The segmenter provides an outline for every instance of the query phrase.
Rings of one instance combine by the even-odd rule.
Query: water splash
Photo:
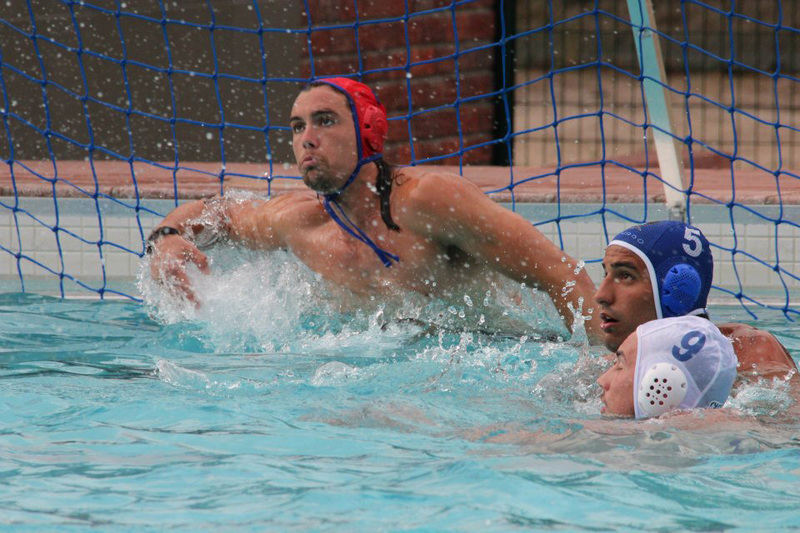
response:
[[[314,386],[336,386],[354,379],[357,379],[362,372],[357,368],[338,361],[332,361],[321,366],[315,371],[314,376],[310,379],[310,384]]]
[[[465,294],[449,303],[412,293],[384,301],[379,298],[361,298],[349,293],[333,294],[329,285],[288,252],[258,253],[220,244],[207,251],[212,273],[204,276],[191,263],[187,268],[187,274],[202,305],[198,307],[179,297],[162,284],[154,282],[149,275],[149,255],[141,262],[138,283],[149,312],[157,319],[165,324],[194,323],[201,325],[203,340],[213,352],[237,352],[242,351],[307,353],[350,344],[354,350],[368,351],[372,347],[390,346],[393,341],[386,331],[394,324],[403,324],[389,333],[411,338],[429,330],[501,332],[509,335],[553,338],[566,337],[567,333],[547,296],[531,290],[522,291],[510,281],[506,286],[496,284],[484,294],[483,306],[475,305],[471,296]]]
[[[253,393],[265,394],[269,392],[268,383],[238,377],[216,376],[197,370],[186,368],[172,362],[163,359],[156,362],[155,377],[166,383],[181,388],[191,390],[203,390],[213,395],[224,396],[231,396],[232,394]]]
[[[785,378],[759,379],[752,382],[741,383],[732,391],[730,397],[724,406],[734,408],[755,416],[765,416],[774,417],[785,413],[795,402],[792,393],[792,375]]]

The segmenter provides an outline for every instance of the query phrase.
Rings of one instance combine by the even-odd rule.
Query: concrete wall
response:
[[[107,201],[102,202],[99,218],[93,200],[63,199],[59,201],[58,226],[64,230],[58,233],[62,252],[60,257],[54,231],[18,211],[16,226],[12,211],[0,209],[0,244],[15,253],[20,250],[16,230],[19,226],[23,253],[57,272],[61,272],[61,256],[64,264],[63,271],[95,287],[101,284],[104,264],[107,281],[113,286],[131,282],[138,271],[142,249],[141,234],[146,235],[161,218],[145,211],[134,217],[129,208]],[[781,224],[776,247],[776,226],[764,223],[755,216],[744,216],[740,211],[735,228],[738,254],[734,255],[715,247],[715,285],[739,292],[736,271],[746,294],[772,300],[785,298],[782,281],[772,269],[746,256],[743,251],[774,265],[780,253],[780,266],[797,276],[800,271],[800,229]],[[553,223],[537,226],[543,233],[577,259],[589,262],[600,259],[607,241],[601,218],[597,215],[561,221],[560,227]],[[693,218],[712,243],[733,249],[734,234],[724,208],[697,205],[693,210]],[[54,227],[56,220],[53,199],[27,198],[21,200],[20,207],[32,212],[45,224]],[[0,250],[0,277],[2,290],[19,290],[15,255]],[[555,217],[557,207],[552,204],[516,204],[517,211],[530,220],[537,222]],[[50,293],[59,277],[24,259],[20,264],[27,284],[50,280]],[[608,239],[632,224],[610,214],[605,217]],[[590,213],[598,206],[583,204],[561,205],[562,217]],[[173,204],[163,200],[151,200],[142,205],[160,214],[168,212]],[[629,217],[641,216],[642,205],[621,204],[613,208]],[[784,217],[800,221],[800,206],[784,206]],[[597,284],[603,272],[598,263],[589,263],[586,268]],[[800,282],[783,275],[791,294],[800,295]],[[67,291],[74,295],[90,295],[88,291],[67,280]],[[652,220],[664,219],[666,215],[656,207],[650,207]],[[718,301],[733,303],[733,299],[716,290],[712,295]],[[105,241],[102,260],[96,242],[100,240],[100,227]],[[70,232],[92,242],[88,244],[72,236]],[[4,204],[13,203],[13,199],[1,198]],[[778,208],[761,206],[759,210]]]

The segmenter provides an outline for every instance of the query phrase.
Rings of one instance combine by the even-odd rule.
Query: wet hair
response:
[[[400,227],[394,222],[391,216],[391,208],[390,199],[393,181],[397,170],[397,166],[386,162],[382,156],[373,161],[377,167],[378,171],[375,187],[379,195],[381,219],[390,230],[396,231],[400,231]],[[316,87],[330,87],[341,93],[341,90],[329,84],[323,82],[313,81],[304,86],[300,92],[306,92]],[[351,101],[345,96],[349,106]]]
[[[376,190],[378,191],[380,202],[380,211],[381,217],[386,226],[391,230],[400,231],[400,227],[395,224],[391,216],[391,211],[390,196],[395,173],[398,167],[387,162],[381,157],[375,161],[378,171],[376,182]]]

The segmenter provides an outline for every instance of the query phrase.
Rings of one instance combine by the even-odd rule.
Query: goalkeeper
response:
[[[481,298],[499,275],[547,292],[568,328],[574,329],[575,316],[589,317],[594,286],[587,273],[524,218],[494,203],[472,182],[444,172],[390,166],[380,156],[388,129],[385,109],[367,86],[346,78],[322,78],[305,88],[294,101],[290,120],[294,153],[300,174],[309,191],[287,193],[272,199],[233,200],[221,198],[184,204],[169,213],[148,238],[152,276],[169,284],[195,303],[199,303],[186,274],[186,263],[194,263],[202,272],[209,273],[207,257],[197,246],[210,230],[206,222],[214,217],[214,230],[234,242],[260,251],[286,249],[329,282],[361,295],[400,298],[404,290],[461,303],[468,296]],[[597,319],[585,322],[589,340],[598,340]]]

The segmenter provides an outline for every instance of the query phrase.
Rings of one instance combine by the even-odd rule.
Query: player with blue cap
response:
[[[691,315],[707,314],[706,305],[713,278],[713,260],[709,243],[700,230],[677,221],[663,221],[632,227],[618,234],[609,244],[623,247],[633,252],[645,263],[651,281],[654,301],[657,318]]]

